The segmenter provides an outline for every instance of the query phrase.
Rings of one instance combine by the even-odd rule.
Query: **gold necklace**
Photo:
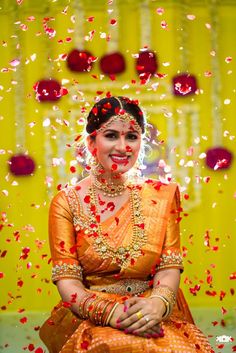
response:
[[[126,183],[118,184],[113,184],[115,183],[108,184],[105,179],[105,181],[104,183],[99,181],[96,177],[94,181],[94,186],[98,189],[102,191],[104,196],[112,197],[116,197],[117,196],[122,195],[127,186]]]
[[[117,264],[121,266],[121,268],[125,268],[134,262],[135,259],[142,255],[141,248],[145,245],[147,241],[147,237],[145,233],[144,226],[144,218],[141,211],[141,201],[139,193],[137,188],[133,187],[129,187],[130,195],[133,231],[132,234],[130,244],[126,246],[120,246],[116,249],[109,244],[107,240],[107,236],[102,234],[101,224],[96,220],[98,219],[97,214],[98,207],[96,193],[94,184],[92,184],[89,189],[90,203],[88,206],[88,211],[90,220],[90,224],[93,224],[93,230],[95,238],[93,245],[97,253],[104,259],[112,259],[112,263]]]

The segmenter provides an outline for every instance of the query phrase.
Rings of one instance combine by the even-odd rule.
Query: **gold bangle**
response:
[[[152,295],[154,296],[150,296],[150,298],[159,298],[164,302],[166,309],[162,317],[162,320],[166,319],[171,313],[172,312],[172,308],[171,305],[167,299],[160,295]]]
[[[105,325],[109,325],[109,322],[115,310],[119,304],[119,303],[116,302],[112,308],[107,318]]]
[[[109,299],[104,306],[102,310],[100,321],[101,322],[101,326],[105,326],[104,319],[104,318],[106,315],[106,310],[110,303]]]

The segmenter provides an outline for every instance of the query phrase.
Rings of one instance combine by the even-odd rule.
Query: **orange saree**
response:
[[[99,249],[95,237],[90,234],[88,216],[83,211],[76,187],[71,187],[58,193],[52,201],[49,216],[49,233],[53,267],[52,278],[54,282],[63,278],[76,278],[82,281],[87,290],[97,294],[102,297],[116,300],[122,302],[128,297],[134,295],[151,296],[152,275],[166,268],[177,268],[183,270],[180,248],[178,213],[180,205],[178,188],[176,184],[162,185],[154,181],[145,181],[137,190],[141,202],[141,206],[144,223],[145,239],[142,243],[141,251],[128,260],[125,266],[121,266],[105,255],[106,249]],[[81,320],[61,303],[55,307],[50,318],[43,325],[40,330],[40,336],[48,348],[50,353],[81,353],[86,351],[90,353],[150,353],[167,352],[174,353],[213,352],[207,340],[200,330],[195,326],[190,312],[181,290],[179,288],[176,305],[170,317],[161,324],[164,330],[164,337],[156,338],[145,338],[127,334],[120,330],[109,327],[96,326],[88,320]],[[111,217],[101,223],[103,233],[107,235],[107,242],[121,251],[131,243],[133,228],[131,220],[132,212],[129,200]]]

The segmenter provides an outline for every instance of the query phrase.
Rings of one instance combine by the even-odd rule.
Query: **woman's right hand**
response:
[[[124,330],[126,334],[127,333],[133,334],[132,333],[125,330],[129,327],[125,328],[121,328],[119,324],[119,319],[120,317],[124,312],[125,305],[123,304],[119,304],[115,310],[109,322],[109,325],[114,328],[122,330]],[[158,323],[151,328],[147,329],[146,331],[139,334],[137,334],[137,336],[149,338],[152,337],[163,337],[163,331]]]

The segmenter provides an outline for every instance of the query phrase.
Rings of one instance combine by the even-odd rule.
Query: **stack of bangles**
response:
[[[159,285],[159,286],[153,289],[151,294],[150,298],[159,298],[164,302],[166,309],[165,313],[164,313],[162,318],[163,320],[169,317],[171,314],[176,301],[176,296],[174,292],[170,287],[163,285]]]
[[[89,320],[96,325],[105,326],[109,325],[109,322],[115,310],[119,304],[119,303],[113,300],[102,299],[93,294],[89,294],[83,298],[79,304],[78,313],[80,318]]]

